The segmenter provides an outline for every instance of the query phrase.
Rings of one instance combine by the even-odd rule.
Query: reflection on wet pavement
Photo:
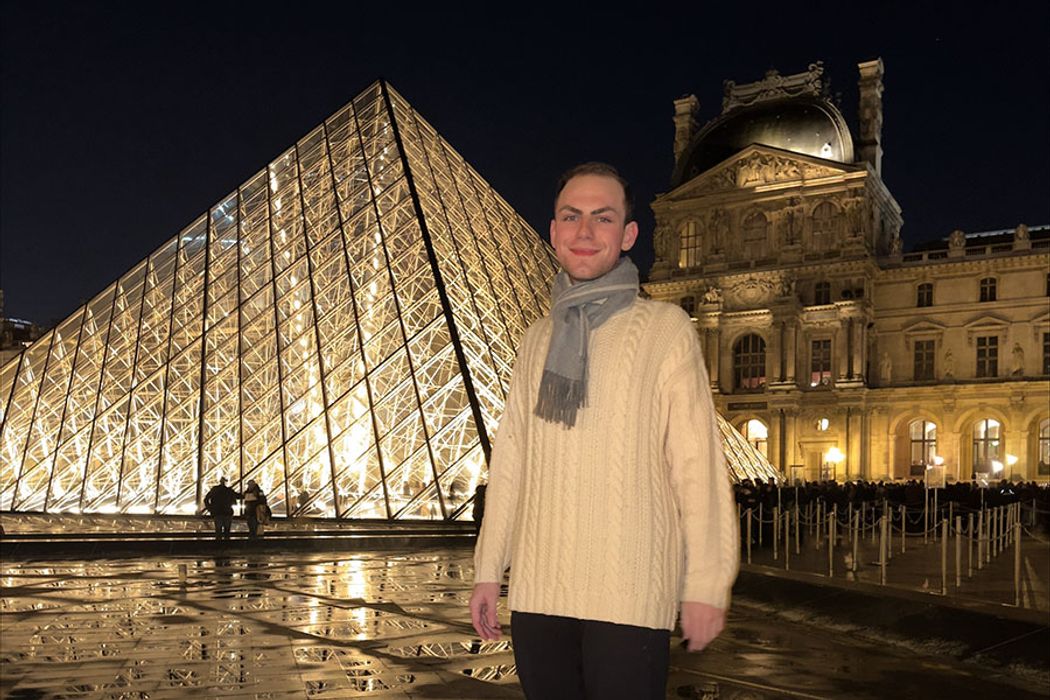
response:
[[[0,660],[3,666],[0,694],[5,697],[181,698],[186,697],[293,698],[410,697],[475,698],[520,697],[510,639],[482,643],[469,626],[471,553],[464,548],[413,553],[250,553],[211,558],[193,557],[51,562],[5,562],[0,570]],[[1041,678],[1016,679],[930,653],[922,654],[793,621],[741,600],[733,609],[727,631],[704,655],[689,654],[674,647],[669,697],[882,697],[950,690],[953,697],[989,696],[1008,691],[1017,698]]]

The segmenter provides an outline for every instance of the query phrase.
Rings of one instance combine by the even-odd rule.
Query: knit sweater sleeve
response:
[[[707,372],[697,335],[690,322],[686,321],[672,342],[661,384],[668,408],[664,446],[678,507],[685,548],[685,574],[681,600],[691,602],[700,602],[728,610],[732,588],[739,566],[739,538],[731,487]]]
[[[526,361],[528,344],[526,339],[515,365],[504,413],[497,431],[491,454],[484,516],[474,554],[475,572],[475,583],[500,582],[510,563],[512,545],[524,459],[525,434],[529,413],[527,380],[530,373]]]

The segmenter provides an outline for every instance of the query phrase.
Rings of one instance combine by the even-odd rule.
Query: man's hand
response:
[[[686,602],[682,603],[681,617],[680,621],[684,640],[688,640],[688,650],[692,652],[702,650],[722,632],[725,624],[726,614],[724,610],[699,602]]]
[[[498,640],[502,634],[497,615],[497,603],[501,585],[495,582],[476,583],[470,601],[470,608],[473,626],[482,639],[487,641]]]

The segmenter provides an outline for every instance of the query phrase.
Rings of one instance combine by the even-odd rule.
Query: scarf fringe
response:
[[[584,381],[570,379],[548,370],[544,370],[539,389],[539,394],[534,414],[548,422],[560,422],[571,428],[575,425],[577,410],[583,406],[586,390]]]

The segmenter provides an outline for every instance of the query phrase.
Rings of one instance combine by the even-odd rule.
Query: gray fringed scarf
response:
[[[602,324],[616,312],[629,306],[638,295],[639,287],[638,269],[629,258],[623,257],[611,271],[596,279],[573,283],[564,269],[557,274],[552,287],[552,334],[541,382],[535,415],[549,422],[560,422],[570,428],[575,425],[577,410],[584,405],[587,390],[588,348],[590,332]]]

